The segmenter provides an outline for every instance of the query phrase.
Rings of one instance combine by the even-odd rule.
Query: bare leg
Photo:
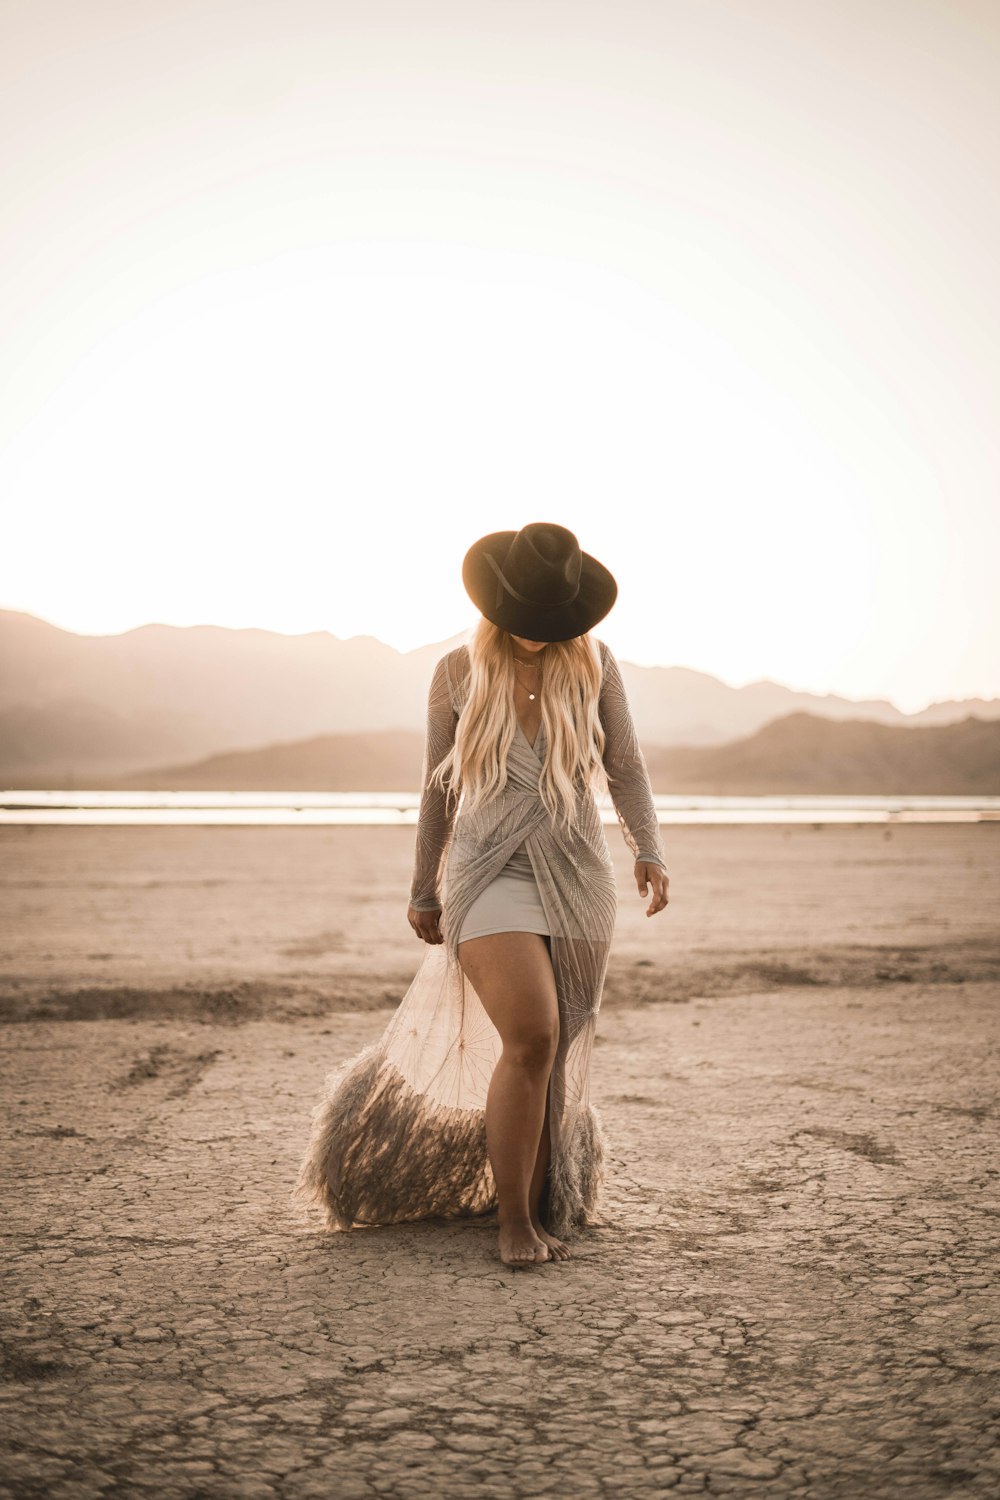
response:
[[[503,1047],[491,1080],[486,1101],[487,1146],[497,1188],[501,1260],[510,1265],[555,1258],[533,1225],[530,1196],[545,1116],[548,1078],[558,1043],[559,1019],[554,975],[544,937],[532,933],[506,932],[469,939],[458,946],[459,961],[500,1036]]]
[[[542,1132],[529,1191],[529,1206],[532,1226],[536,1234],[549,1249],[551,1257],[556,1260],[568,1259],[572,1255],[568,1246],[545,1229],[540,1216],[540,1204],[550,1157],[549,1109],[548,1085],[546,1088],[546,1104]]]
[[[536,1234],[548,1247],[552,1258],[558,1260],[571,1258],[569,1247],[549,1231],[542,1222],[541,1205],[550,1158],[551,1137],[550,1132],[550,1091],[552,1080],[551,1075],[546,1088],[546,1100],[543,1126],[529,1193],[529,1204],[532,1225]],[[546,937],[545,942],[551,958],[551,939]]]

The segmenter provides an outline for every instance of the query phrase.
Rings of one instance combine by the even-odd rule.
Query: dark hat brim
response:
[[[611,611],[617,597],[617,583],[608,569],[588,553],[582,552],[580,587],[576,598],[567,604],[543,605],[522,603],[504,590],[497,606],[498,579],[486,558],[490,553],[501,567],[516,533],[511,529],[483,536],[469,548],[462,566],[463,583],[472,601],[485,617],[510,633],[532,641],[564,641],[585,634]]]

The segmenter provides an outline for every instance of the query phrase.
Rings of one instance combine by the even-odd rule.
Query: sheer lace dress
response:
[[[522,844],[530,860],[547,920],[560,1016],[560,1041],[549,1084],[550,1149],[547,1225],[555,1235],[586,1224],[596,1208],[606,1148],[602,1123],[589,1098],[590,1059],[616,915],[617,894],[610,852],[592,787],[579,786],[577,826],[568,833],[554,824],[538,793],[545,752],[544,725],[532,747],[519,725],[509,750],[506,787],[488,806],[470,812],[428,781],[452,744],[470,673],[468,647],[462,646],[439,659],[431,680],[411,897],[415,908],[442,911],[443,945],[427,945],[420,967],[381,1038],[329,1077],[301,1171],[298,1191],[320,1205],[333,1228],[485,1213],[496,1207],[495,1188],[486,1148],[484,1112],[487,1088],[500,1050],[500,1039],[457,959],[458,934],[470,905]],[[598,641],[603,671],[598,710],[605,733],[604,769],[621,830],[635,858],[666,868],[650,784],[617,661],[608,646]]]

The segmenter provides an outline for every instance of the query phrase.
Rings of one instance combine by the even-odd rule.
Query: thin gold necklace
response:
[[[514,654],[513,659],[515,666],[515,675],[516,673],[516,667],[518,663],[524,666],[532,666],[537,670],[541,670],[536,664],[524,662],[522,659],[518,658]],[[534,701],[536,697],[536,692],[528,691],[529,700]]]

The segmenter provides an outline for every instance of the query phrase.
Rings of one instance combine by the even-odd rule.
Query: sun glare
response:
[[[583,263],[419,244],[358,245],[286,256],[198,281],[146,308],[94,347],[9,447],[2,466],[19,502],[25,597],[51,600],[48,617],[101,633],[150,619],[189,624],[208,618],[293,632],[371,633],[403,649],[452,634],[471,620],[457,565],[465,546],[483,532],[549,518],[568,525],[617,572],[622,592],[608,631],[634,659],[709,662],[735,680],[752,675],[763,637],[786,638],[776,669],[806,678],[821,664],[831,674],[862,645],[871,621],[874,555],[863,475],[817,426],[789,386],[776,386],[717,333],[618,273]],[[32,561],[30,517],[41,506],[53,516],[53,551]],[[851,625],[832,606],[835,597],[852,599]]]

